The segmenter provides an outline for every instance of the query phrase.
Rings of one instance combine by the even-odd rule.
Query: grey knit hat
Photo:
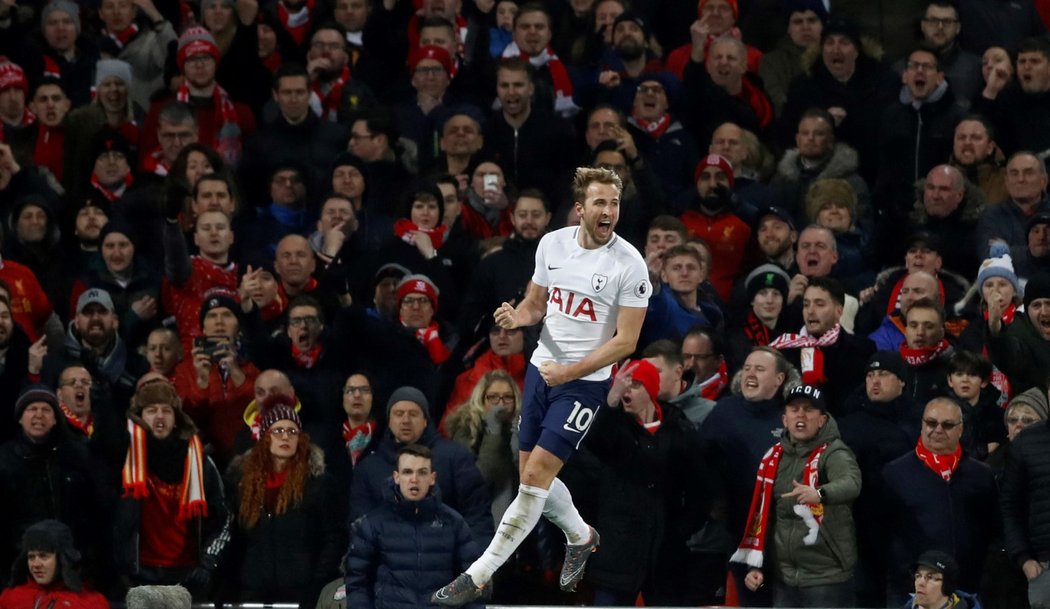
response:
[[[387,402],[386,411],[387,418],[389,421],[390,412],[394,404],[401,401],[409,401],[417,404],[421,409],[427,421],[430,422],[429,403],[423,392],[413,387],[407,386],[402,386],[393,392]]]
[[[69,0],[51,0],[43,9],[41,13],[41,27],[45,24],[50,14],[55,11],[61,11],[70,15],[74,23],[75,29],[78,36],[81,32],[81,23],[80,19],[79,8],[76,3]]]
[[[101,59],[96,64],[96,70],[95,85],[96,89],[100,86],[105,79],[113,76],[118,78],[124,82],[124,84],[130,87],[132,83],[132,70],[130,64],[120,59]]]
[[[1045,421],[1050,415],[1050,404],[1045,390],[1039,387],[1033,387],[1017,395],[1010,401],[1006,410],[1015,405],[1025,405],[1029,407],[1033,410]]]

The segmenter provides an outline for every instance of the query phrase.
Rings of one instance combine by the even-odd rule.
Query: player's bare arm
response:
[[[628,307],[620,306],[618,312],[616,335],[578,362],[570,364],[559,364],[551,361],[543,362],[539,369],[540,374],[550,387],[583,377],[603,367],[619,361],[635,351],[647,308],[643,307]]]
[[[534,325],[540,322],[546,313],[547,287],[538,285],[530,281],[527,288],[525,297],[517,308],[505,301],[494,313],[494,320],[501,327],[509,330]]]

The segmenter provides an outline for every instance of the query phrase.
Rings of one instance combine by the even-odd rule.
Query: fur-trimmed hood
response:
[[[821,168],[815,179],[845,179],[855,174],[859,165],[859,158],[855,149],[844,143],[835,143],[831,156]],[[796,147],[786,151],[777,168],[778,177],[791,181],[798,181],[801,176],[802,167],[800,160],[800,153]]]
[[[952,215],[958,214],[959,220],[967,224],[976,224],[979,217],[985,206],[985,196],[983,191],[969,180],[964,178],[964,197],[958,209]],[[922,225],[929,223],[931,219],[923,204],[924,190],[926,179],[924,178],[915,183],[916,199],[910,217],[912,223]]]

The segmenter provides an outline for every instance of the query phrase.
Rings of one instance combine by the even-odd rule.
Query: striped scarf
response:
[[[204,517],[208,515],[206,498],[204,487],[204,464],[203,447],[198,436],[193,434],[189,441],[181,489],[181,498],[178,518],[181,522],[194,517]],[[127,421],[130,443],[122,474],[124,497],[142,499],[148,497],[146,445],[148,431],[130,419]]]
[[[242,152],[241,131],[238,114],[234,102],[227,92],[216,83],[213,90],[213,104],[218,113],[218,125],[215,131],[214,141],[208,143],[228,163],[235,166],[240,162]],[[190,93],[188,84],[184,82],[177,92],[176,96],[177,102],[190,103]]]
[[[530,62],[537,69],[546,66],[551,77],[555,95],[555,101],[554,108],[555,112],[563,116],[568,117],[576,114],[580,109],[573,100],[573,86],[566,67],[550,46],[535,56],[529,56],[521,51],[515,42],[511,42],[504,50],[502,58],[519,57]]]

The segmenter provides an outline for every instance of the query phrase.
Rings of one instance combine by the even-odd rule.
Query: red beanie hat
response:
[[[425,45],[414,50],[410,58],[409,64],[413,72],[422,60],[428,59],[438,61],[446,73],[446,75],[451,76],[453,68],[452,59],[446,48],[434,45]]]
[[[700,161],[697,165],[694,172],[694,183],[698,181],[703,170],[711,166],[717,166],[724,172],[728,179],[730,188],[734,187],[735,183],[735,179],[732,166],[728,159],[722,156],[715,154],[709,154]]]
[[[24,93],[28,93],[28,82],[24,70],[18,65],[5,56],[0,55],[0,91],[6,90],[10,88],[20,88]]]
[[[188,57],[205,54],[211,55],[217,63],[222,55],[211,33],[203,27],[193,27],[186,30],[178,39],[177,64],[180,71],[184,71],[184,65]]]
[[[440,291],[428,276],[420,274],[406,275],[397,286],[397,290],[396,294],[398,305],[407,296],[411,294],[421,294],[427,297],[430,301],[435,311],[438,309],[438,298]]]
[[[658,404],[658,399],[660,384],[659,372],[655,365],[647,360],[642,359],[628,365],[631,369],[631,380],[641,383],[654,404]]]
[[[733,13],[734,19],[739,19],[739,15],[738,0],[726,0],[730,7]],[[699,0],[697,10],[698,18],[702,18],[702,14],[703,8],[709,0]]]

